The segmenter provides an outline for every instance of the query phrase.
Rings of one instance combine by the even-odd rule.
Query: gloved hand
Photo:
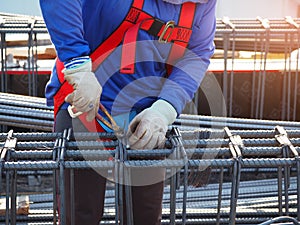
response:
[[[64,74],[65,80],[73,86],[74,90],[72,93],[65,97],[65,101],[69,103],[74,106],[77,112],[88,112],[86,117],[88,121],[92,121],[95,117],[98,112],[99,106],[100,97],[102,92],[102,88],[95,76],[95,75],[91,70],[92,67],[91,60],[90,60],[74,68],[69,69],[65,69],[62,71]]]
[[[165,136],[169,125],[170,125],[176,120],[177,113],[174,107],[169,103],[163,100],[157,100],[151,107],[144,110],[133,119],[129,125],[128,136],[128,141],[131,149],[153,149],[157,147],[163,147],[166,138]]]

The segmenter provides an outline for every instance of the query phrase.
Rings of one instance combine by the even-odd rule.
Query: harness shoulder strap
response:
[[[126,30],[138,21],[143,20],[149,17],[149,14],[142,13],[142,8],[145,0],[134,0],[129,11],[128,12],[125,19],[113,33],[90,55],[93,63],[93,71],[95,71],[98,67],[121,42],[124,34]],[[65,68],[63,64],[57,57],[56,62],[56,69],[59,81],[61,85],[59,89],[54,96],[54,115],[55,117],[58,111],[64,103],[65,97],[73,91],[73,87],[69,83],[65,81],[63,72],[61,71]]]
[[[144,0],[134,0],[132,5],[125,19],[113,33],[99,46],[98,47],[90,56],[93,62],[93,70],[95,71],[98,67],[112,52],[122,41],[125,32],[131,27],[138,22],[147,19],[151,16],[146,13],[142,11]]]
[[[167,66],[166,64],[167,70],[167,75],[169,76],[172,70],[173,65],[175,64],[177,60],[183,56],[186,50],[188,45],[188,41],[180,41],[179,37],[172,45],[167,61]],[[196,4],[191,2],[187,2],[182,5],[178,24],[179,27],[183,27],[191,29],[193,24],[195,11],[196,9]],[[181,37],[181,39],[185,39],[187,36],[189,40],[191,34],[187,32],[183,29],[178,29],[176,33],[176,36]]]

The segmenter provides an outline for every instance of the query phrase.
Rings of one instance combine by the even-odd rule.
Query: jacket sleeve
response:
[[[171,103],[175,108],[178,114],[180,114],[188,102],[191,101],[199,87],[204,77],[210,63],[210,59],[213,54],[215,49],[214,40],[216,25],[215,9],[216,5],[216,0],[210,0],[205,4],[197,6],[200,7],[206,7],[202,11],[200,17],[198,7],[195,16],[195,21],[193,27],[193,31],[188,48],[185,53],[184,57],[179,60],[173,67],[172,73],[166,81],[159,97]]]
[[[82,19],[82,5],[81,0],[40,0],[40,6],[51,40],[54,45],[59,59],[64,62],[76,57],[89,55],[90,51],[89,46],[86,40],[84,40],[84,31]]]

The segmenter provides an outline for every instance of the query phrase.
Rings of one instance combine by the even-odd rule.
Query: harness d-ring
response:
[[[175,21],[168,21],[165,26],[160,36],[159,37],[158,42],[161,43],[167,43],[169,38],[171,35],[175,26]],[[165,39],[164,38],[164,37],[169,29],[170,27],[170,31]]]

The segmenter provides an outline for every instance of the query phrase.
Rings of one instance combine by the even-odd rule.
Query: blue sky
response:
[[[0,12],[7,13],[22,14],[26,15],[41,16],[41,13],[39,7],[39,0],[0,0]]]

